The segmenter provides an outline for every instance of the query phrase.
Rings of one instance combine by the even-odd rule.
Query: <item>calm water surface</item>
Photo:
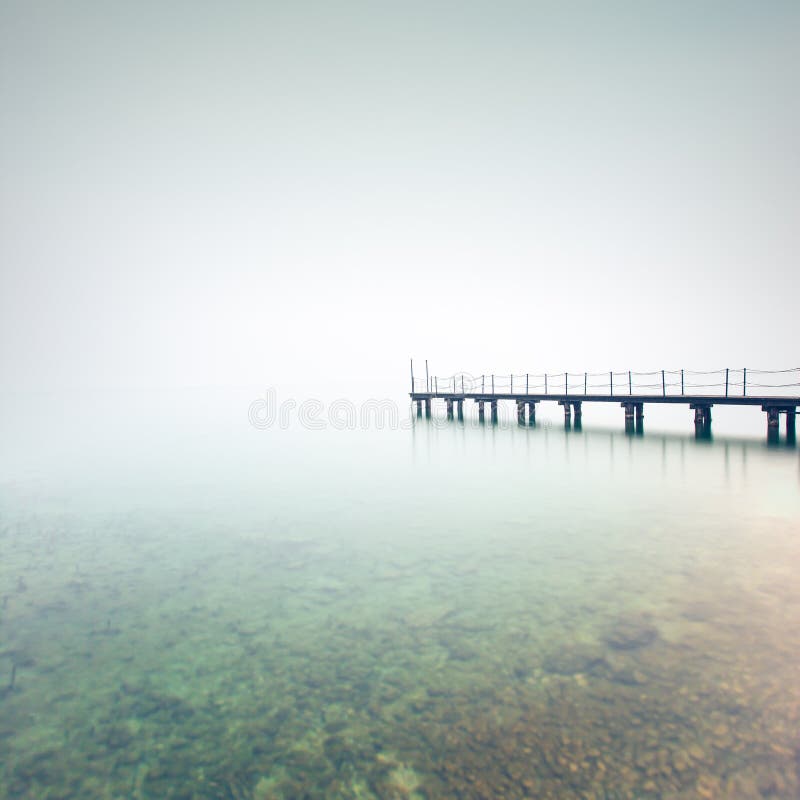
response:
[[[125,452],[74,451],[56,474],[28,469],[19,479],[6,474],[0,490],[0,798],[365,798],[800,798],[800,472],[797,452],[734,439],[696,443],[689,434],[627,438],[620,431],[442,425],[422,421],[409,430],[387,431],[204,431],[170,442],[151,431]]]

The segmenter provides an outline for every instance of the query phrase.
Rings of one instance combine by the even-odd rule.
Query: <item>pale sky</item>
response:
[[[360,380],[407,389],[408,357],[428,358],[439,373],[798,366],[796,303],[800,226],[800,4],[793,2],[474,3],[50,2],[0,0],[0,368],[4,389],[330,384]]]

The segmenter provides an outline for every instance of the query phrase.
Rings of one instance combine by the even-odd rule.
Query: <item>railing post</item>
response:
[[[684,371],[685,370],[681,369],[681,394],[683,397],[684,393]]]
[[[464,379],[463,372],[461,377],[462,391],[462,396],[465,392],[464,391]]]
[[[548,381],[547,379],[548,377],[546,372],[544,376],[545,380],[545,393],[547,396],[548,392]]]
[[[411,359],[411,390],[413,394],[415,389],[414,384],[413,362],[413,359]]]
[[[666,395],[665,382],[665,372],[662,368],[662,394],[665,398]]]
[[[485,376],[486,375],[482,374],[481,379],[481,394],[485,393]]]
[[[632,385],[631,372],[629,369],[628,373],[629,381],[629,395],[632,395]]]
[[[746,376],[747,370],[745,367],[743,370],[743,396],[746,396]]]
[[[568,373],[565,373],[565,396],[568,396]]]
[[[430,393],[430,384],[428,366],[428,361],[426,358],[425,362],[426,376],[426,392]]]
[[[613,396],[613,371],[609,372],[610,378],[610,396],[614,397]]]
[[[725,373],[725,396],[728,397],[729,377],[729,368],[726,368]]]
[[[584,377],[584,395],[588,394],[587,393],[587,383],[588,373],[585,372]]]
[[[513,372],[510,376],[510,393],[513,394]]]
[[[526,395],[529,394],[529,374],[526,373]]]
[[[495,391],[494,378],[494,374],[492,374],[491,377],[491,383],[492,393],[493,395]]]
[[[435,376],[434,378],[435,386],[435,393],[438,394],[438,377]]]

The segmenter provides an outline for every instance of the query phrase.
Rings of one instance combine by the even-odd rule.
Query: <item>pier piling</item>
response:
[[[564,412],[564,426],[566,430],[571,429],[572,415],[572,407],[571,402],[565,399],[559,401],[559,405],[563,406]]]
[[[643,404],[638,402],[635,406],[635,432],[640,435],[644,433],[643,420]]]
[[[572,403],[574,415],[574,430],[578,431],[582,430],[582,401],[578,401]]]
[[[776,444],[779,439],[779,408],[766,408],[767,416],[767,440],[769,444]]]
[[[796,444],[796,408],[791,408],[786,410],[786,434],[787,444]]]
[[[780,436],[780,429],[781,413],[779,408],[765,406],[763,410],[767,412],[767,444],[777,444]],[[789,421],[787,418],[786,423],[788,432]]]
[[[711,404],[695,403],[690,405],[690,409],[694,410],[695,437],[699,439],[711,439]]]
[[[634,415],[634,403],[625,402],[620,404],[624,408],[625,424],[625,434],[631,434],[635,432]]]

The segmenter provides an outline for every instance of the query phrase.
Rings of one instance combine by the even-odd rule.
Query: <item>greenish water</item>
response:
[[[694,442],[689,435],[626,437],[618,431],[433,425],[423,420],[409,431],[239,431],[235,437],[158,446],[156,434],[127,458],[88,454],[74,470],[4,479],[0,491],[0,797],[9,798],[764,798],[800,797],[800,581],[800,475],[796,450],[768,449],[759,441]]]

